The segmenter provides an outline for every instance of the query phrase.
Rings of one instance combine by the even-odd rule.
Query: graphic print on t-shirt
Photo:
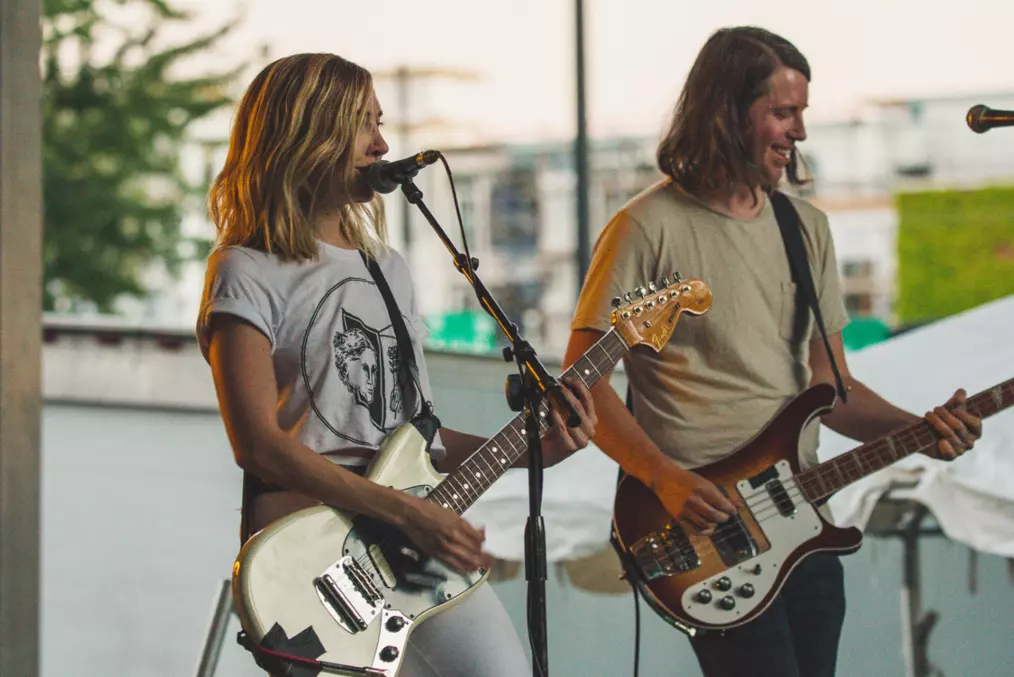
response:
[[[344,331],[335,332],[332,341],[334,364],[342,381],[353,396],[357,405],[364,406],[369,410],[371,419],[377,428],[383,428],[385,408],[383,384],[378,381],[382,378],[383,356],[381,337],[380,332],[369,327],[359,318],[343,309],[341,313]]]
[[[406,419],[398,374],[401,357],[387,309],[374,283],[358,277],[349,277],[332,287],[319,301],[303,337],[302,355],[303,381],[309,391],[313,413],[333,434],[359,445],[374,446]]]

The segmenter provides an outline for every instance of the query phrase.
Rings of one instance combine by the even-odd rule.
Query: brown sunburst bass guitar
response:
[[[814,552],[852,553],[860,548],[863,534],[856,528],[839,528],[827,522],[816,508],[839,490],[911,454],[932,448],[940,437],[924,420],[803,471],[798,463],[798,444],[801,431],[812,418],[831,411],[836,399],[835,388],[825,383],[810,387],[787,404],[758,435],[725,460],[693,470],[717,485],[728,496],[740,499],[746,507],[707,536],[689,532],[671,517],[652,490],[629,475],[620,480],[614,505],[614,541],[627,574],[654,611],[676,627],[693,636],[700,630],[720,630],[741,625],[757,617],[771,604],[794,567]],[[1014,378],[967,399],[966,410],[984,419],[1014,404]]]

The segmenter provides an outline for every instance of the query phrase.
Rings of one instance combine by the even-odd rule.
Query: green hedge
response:
[[[1004,296],[1014,293],[1014,186],[967,191],[941,191],[898,194],[896,200],[899,217],[898,238],[898,292],[896,312],[901,324],[916,324],[940,319]]]

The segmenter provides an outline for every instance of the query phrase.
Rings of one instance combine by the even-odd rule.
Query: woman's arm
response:
[[[484,535],[453,512],[438,505],[374,483],[338,466],[294,439],[279,427],[277,419],[278,386],[274,375],[269,341],[260,331],[239,318],[224,313],[212,316],[209,358],[223,420],[238,465],[267,481],[330,506],[370,516],[399,527],[426,552],[438,557],[460,571],[469,571],[488,566],[491,559],[480,550]]]

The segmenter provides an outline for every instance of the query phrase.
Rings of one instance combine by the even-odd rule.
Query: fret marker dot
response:
[[[468,483],[467,482],[463,484],[463,488],[468,489],[470,488]]]
[[[457,494],[453,494],[452,497],[452,499],[457,500],[459,499],[459,496]]]
[[[586,375],[590,375],[590,370],[586,369],[584,371],[585,376]]]
[[[449,504],[445,503],[442,504],[444,508],[448,509],[450,508]]]
[[[475,472],[475,477],[477,478],[481,478],[482,476],[480,472]]]
[[[507,463],[507,459],[506,458],[502,458],[501,461],[502,464],[506,464]]]
[[[495,446],[491,448],[491,452],[492,450],[494,453],[498,451],[496,447]]]

